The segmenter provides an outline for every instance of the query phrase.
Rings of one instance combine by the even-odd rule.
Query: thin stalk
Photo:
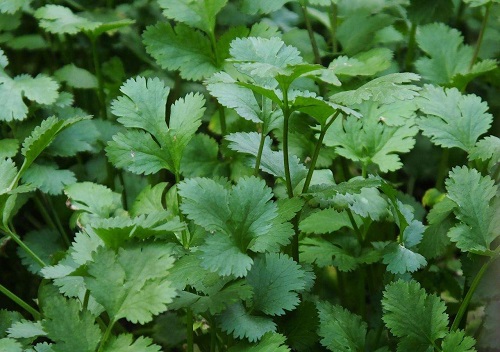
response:
[[[96,38],[89,34],[89,38],[91,43],[91,47],[94,67],[95,72],[98,82],[98,98],[100,105],[101,114],[104,119],[107,119],[107,115],[106,102],[104,91],[104,85],[102,73],[96,45],[97,38]]]
[[[443,188],[444,179],[445,179],[448,170],[449,150],[450,149],[445,148],[442,152],[441,158],[437,175],[436,179],[435,188],[442,190]]]
[[[332,54],[336,54],[338,50],[336,35],[337,36],[338,13],[337,5],[333,3],[333,1],[330,5],[329,10],[330,27],[330,31],[332,50]]]
[[[221,131],[221,135],[223,135],[223,136],[227,134],[227,128],[226,121],[225,110],[223,106],[219,103],[217,103],[219,112],[219,120]]]
[[[194,343],[193,322],[193,314],[191,309],[187,307],[186,312],[186,317],[187,337],[187,352],[193,352],[194,350]]]
[[[367,177],[367,166],[364,162],[362,165],[362,177],[365,178]]]
[[[308,34],[311,44],[313,51],[314,56],[314,60],[316,64],[321,64],[321,57],[319,51],[318,45],[317,44],[309,17],[307,6],[306,7],[304,3],[301,7],[305,22]]]
[[[188,237],[187,230],[183,230],[182,233],[182,244],[185,249],[189,248],[189,241]],[[180,208],[181,204],[181,198],[177,190],[176,194],[177,200],[178,211],[181,222],[184,222],[185,220]],[[181,180],[179,172],[175,172],[176,185],[178,185]]]
[[[293,190],[291,181],[291,177],[289,163],[289,144],[288,140],[289,128],[289,121],[291,113],[289,109],[288,94],[288,89],[283,89],[283,113],[284,117],[283,134],[283,147],[284,159],[285,179],[288,197],[291,198],[293,197]]]
[[[474,278],[468,291],[466,295],[461,304],[450,329],[453,331],[457,330],[463,317],[467,311],[470,301],[478,286],[486,271],[491,264],[498,258],[498,254],[489,259],[486,263],[483,264],[479,271]]]
[[[35,204],[43,218],[47,224],[51,229],[57,230],[57,228],[53,220],[50,216],[45,206],[40,199],[39,195],[37,194],[33,199],[35,203]]]
[[[408,72],[410,70],[413,63],[414,56],[415,52],[416,42],[416,36],[417,24],[414,22],[412,22],[409,35],[409,39],[408,44],[405,61],[405,67]]]
[[[208,34],[210,39],[211,44],[215,62],[215,67],[219,67],[220,63],[220,59],[218,53],[217,42],[215,36],[213,28]],[[227,131],[227,129],[225,113],[224,107],[219,103],[217,103],[219,114],[219,118],[221,131],[221,135],[226,135]]]
[[[32,315],[35,320],[39,320],[41,318],[41,314],[27,303],[15,294],[2,285],[0,283],[0,292],[2,293],[25,310]]]
[[[328,129],[341,112],[339,109],[332,117],[330,121],[324,126],[322,126],[318,140],[315,147],[308,172],[302,191],[302,193],[306,193],[310,185],[319,154],[322,146],[323,140],[325,136]]]
[[[43,267],[47,266],[45,262],[26,245],[20,238],[20,237],[9,229],[2,231],[16,242],[30,257],[42,267]]]
[[[257,176],[259,172],[260,166],[263,150],[265,144],[265,140],[266,136],[264,133],[264,128],[261,133],[261,137],[259,145],[258,153],[257,153],[254,171],[254,175]]]
[[[68,247],[72,244],[67,233],[62,225],[58,215],[55,210],[51,199],[50,197],[46,197],[43,193],[42,196],[46,202],[48,204],[55,222],[56,227],[61,235],[66,246]]]
[[[215,327],[212,325],[214,325],[213,321],[210,328],[211,341],[210,342],[210,352],[216,352],[217,344],[217,336]]]
[[[474,53],[469,65],[469,71],[471,70],[477,59],[483,39],[487,23],[489,18],[491,5],[492,5],[492,1],[491,1],[489,2],[488,2],[485,8],[485,15],[484,15],[480,30],[478,39],[476,43]]]
[[[352,225],[356,235],[356,237],[361,247],[363,243],[363,237],[361,232],[359,228],[356,223],[351,210],[350,208],[347,208],[346,211],[348,215],[350,221]]]
[[[108,342],[107,341],[112,330],[113,326],[115,323],[115,321],[111,321],[108,325],[102,338],[97,352],[102,352],[106,342]]]
[[[82,304],[83,308],[84,311],[88,309],[88,307],[90,296],[90,291],[87,289],[85,292],[84,299]]]

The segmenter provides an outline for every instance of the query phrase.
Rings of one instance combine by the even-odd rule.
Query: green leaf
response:
[[[285,179],[284,160],[283,150],[275,151],[271,149],[272,141],[268,136],[266,136],[261,156],[260,169],[265,172],[278,177]],[[255,132],[240,132],[236,133],[233,133],[225,137],[230,142],[229,147],[233,150],[256,157],[258,153],[261,136]],[[295,187],[305,178],[307,171],[305,167],[296,156],[291,156],[289,159],[292,186]]]
[[[147,185],[137,196],[129,211],[131,216],[138,216],[144,214],[149,214],[165,210],[163,205],[163,201],[165,190],[168,184],[164,181],[153,186]]]
[[[358,351],[365,351],[365,339],[367,331],[367,325],[360,317],[337,305],[333,305],[327,302],[317,302],[317,308],[319,312],[320,324],[318,333],[321,338],[321,344],[331,351],[339,351],[343,352]]]
[[[421,77],[413,73],[392,73],[375,79],[354,90],[345,91],[332,95],[330,99],[336,103],[349,106],[356,104],[360,104],[364,101],[369,100],[379,102],[385,104],[389,104],[399,100],[410,100],[418,96],[418,92],[421,88],[412,84],[403,84],[419,80]]]
[[[417,101],[420,110],[427,115],[418,119],[418,124],[425,136],[429,137],[434,144],[448,148],[457,147],[466,151],[470,152],[476,143],[478,138],[488,130],[493,120],[493,116],[487,112],[489,106],[477,96],[472,94],[466,95],[462,95],[456,88],[446,89],[429,85],[426,85],[421,97]]]
[[[14,14],[25,6],[29,5],[31,1],[32,0],[5,0],[0,3],[0,13]]]
[[[346,206],[354,213],[365,218],[370,218],[373,220],[378,221],[388,215],[388,202],[382,196],[379,190],[375,188],[362,188],[359,193],[341,195],[340,193],[336,195],[333,201],[334,204],[340,206]]]
[[[84,31],[91,31],[95,29],[99,26],[100,22],[94,22],[86,18],[74,14],[69,8],[58,5],[45,5],[35,11],[34,15],[39,21],[39,25],[47,31],[56,34],[68,34],[72,35]]]
[[[300,300],[297,292],[304,290],[306,283],[306,272],[292,259],[285,254],[271,253],[257,257],[252,268],[248,273],[246,280],[253,288],[252,309],[262,312],[269,315],[281,315],[285,314],[285,310],[292,310],[299,304]]]
[[[134,336],[131,334],[121,334],[116,337],[111,337],[109,341],[103,350],[103,352],[138,352],[136,351],[145,352],[161,352],[161,347],[153,343],[153,339],[141,336],[140,336],[134,341]]]
[[[47,333],[43,330],[42,325],[40,321],[35,322],[26,320],[22,320],[14,323],[7,331],[9,338],[29,338],[47,335]]]
[[[16,139],[12,139],[7,138],[0,140],[0,159],[8,158],[12,158],[16,156],[19,148],[19,141]]]
[[[15,311],[9,311],[1,308],[0,313],[0,338],[6,337],[7,335],[7,329],[13,325],[13,324],[22,320],[23,318],[21,314],[19,312]]]
[[[61,296],[57,295],[52,295],[44,298],[43,312],[45,319],[41,321],[43,328],[49,338],[56,343],[52,346],[53,352],[63,352],[67,351],[86,352],[95,350],[101,338],[101,331],[95,321],[95,317],[87,310],[80,311],[80,303],[73,299],[68,300]]]
[[[201,80],[208,77],[218,71],[212,51],[210,41],[207,37],[200,32],[181,24],[176,25],[175,29],[169,24],[165,22],[161,22],[154,26],[149,26],[143,34],[143,41],[146,47],[146,51],[154,58],[162,68],[170,70],[179,70],[182,78],[189,80]]]
[[[262,339],[256,344],[243,343],[239,343],[230,348],[227,352],[263,352],[267,351],[280,352],[289,352],[290,348],[285,344],[286,340],[286,337],[280,334],[270,332],[263,335]]]
[[[272,1],[258,0],[243,0],[242,11],[251,15],[260,14],[267,14],[278,10],[283,7],[286,3],[294,1],[294,2],[297,0],[276,0]]]
[[[460,330],[454,331],[449,333],[444,339],[442,343],[442,352],[475,352],[476,350],[474,346],[476,342],[474,338],[465,335],[464,331]]]
[[[431,57],[430,58],[422,57],[415,62],[415,67],[422,77],[436,84],[444,85],[450,84],[457,75],[466,75],[470,72],[469,66],[473,56],[473,48],[463,44],[463,36],[457,29],[451,28],[443,23],[432,23],[419,28],[416,36],[416,40],[420,48]],[[492,62],[485,66],[479,65],[471,70],[480,73],[486,72],[496,67]]]
[[[408,17],[411,21],[416,24],[421,24],[436,21],[442,22],[446,22],[452,14],[454,5],[452,0],[444,0],[440,1],[428,0],[422,0],[415,2],[411,2],[407,8]]]
[[[382,299],[383,315],[383,320],[393,335],[401,338],[400,345],[406,340],[410,347],[412,342],[417,346],[433,346],[436,340],[445,337],[448,331],[448,315],[445,313],[447,305],[435,295],[429,295],[421,288],[419,283],[415,281],[405,282],[400,280],[387,285]]]
[[[23,352],[23,349],[21,344],[15,340],[13,339],[7,338],[4,338],[0,339],[0,349],[5,352]]]
[[[344,157],[354,161],[360,162],[364,165],[377,164],[382,172],[394,171],[399,169],[403,166],[397,153],[407,153],[412,149],[415,143],[414,137],[417,133],[418,129],[413,123],[409,122],[402,126],[388,126],[372,118],[366,118],[360,119],[350,116],[344,121],[337,119],[326,133],[324,140],[325,145],[330,146],[336,146],[335,152]]]
[[[409,272],[413,272],[421,268],[427,264],[427,262],[423,256],[400,244],[396,243],[391,243],[385,247],[383,251],[383,263],[388,265],[387,270],[394,274],[403,274]]]
[[[23,238],[23,242],[41,259],[46,263],[50,264],[53,260],[53,256],[59,251],[63,251],[64,249],[60,242],[60,235],[57,231],[49,229],[43,229],[28,232]],[[41,266],[36,262],[23,250],[19,247],[18,254],[22,261],[23,265],[25,265],[30,272],[36,274],[41,270]]]
[[[193,136],[193,137],[189,144],[185,148],[181,162],[181,173],[186,177],[204,177],[223,176],[226,172],[226,166],[220,163],[219,157],[219,146],[215,139],[212,138],[204,134],[200,133]]]
[[[152,320],[154,316],[166,310],[167,304],[171,302],[176,293],[168,279],[168,269],[172,267],[173,260],[171,247],[156,243],[131,246],[119,249],[118,253],[102,247],[98,249],[93,258],[93,262],[88,265],[88,270],[90,277],[85,277],[85,282],[93,297],[105,307],[112,321],[115,322],[121,318],[125,318],[130,322],[143,324]]]
[[[276,331],[276,324],[268,317],[252,315],[247,312],[241,303],[236,303],[223,312],[219,317],[219,321],[221,329],[229,334],[231,334],[236,338],[246,338],[251,342],[259,341],[266,333]]]
[[[69,170],[62,170],[58,169],[56,164],[39,164],[33,163],[26,171],[22,177],[23,182],[30,184],[45,193],[52,195],[62,194],[65,186],[76,183],[76,178],[74,173]]]
[[[498,221],[495,217],[500,205],[498,194],[498,188],[489,176],[482,176],[479,172],[474,169],[469,169],[465,167],[456,167],[452,169],[446,182],[446,188],[448,192],[448,198],[452,200],[458,206],[453,210],[460,223],[451,229],[448,235],[453,242],[463,251],[475,251],[484,252],[489,250],[491,244],[499,235],[497,230]]]
[[[97,78],[91,73],[85,69],[79,68],[72,63],[62,67],[55,72],[54,71],[54,76],[60,81],[67,82],[68,86],[79,89],[93,89],[97,88]]]
[[[334,232],[338,230],[343,227],[351,228],[352,226],[346,211],[338,212],[332,208],[320,210],[312,214],[300,221],[299,228],[302,231],[309,234],[324,234]]]
[[[163,82],[158,78],[148,79],[139,76],[136,79],[132,78],[128,80],[121,86],[120,90],[124,95],[120,96],[112,102],[111,110],[114,115],[118,116],[117,120],[127,128],[138,128],[150,133],[158,139],[162,138],[166,131],[165,115],[166,107],[166,103],[170,88],[165,86]]]
[[[215,22],[217,13],[224,7],[228,0],[197,0],[193,1],[187,0],[159,0],[158,3],[163,10],[163,14],[168,18],[178,21],[199,29],[207,33],[214,33]]]
[[[476,144],[468,156],[469,160],[477,160],[479,159],[485,161],[491,159],[491,163],[494,165],[500,162],[500,138],[493,136],[486,136],[478,142]]]
[[[80,210],[106,218],[113,214],[118,209],[122,207],[121,200],[121,194],[114,192],[105,186],[89,182],[83,182],[79,183],[75,183],[66,187],[64,191],[65,195],[69,198],[69,202],[71,210]]]
[[[0,159],[0,173],[2,176],[0,179],[0,194],[4,194],[10,191],[12,183],[16,179],[18,172],[17,168],[13,160],[9,158],[7,159]]]
[[[368,51],[359,53],[350,58],[346,56],[340,56],[335,59],[329,64],[328,68],[334,71],[336,75],[351,76],[372,76],[379,72],[386,70],[390,65],[393,55],[393,54],[388,48],[376,48]]]

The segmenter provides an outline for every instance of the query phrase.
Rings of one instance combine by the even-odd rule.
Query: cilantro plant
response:
[[[82,0],[51,1],[2,0],[0,6],[0,351],[14,352],[208,351],[212,352],[323,351],[498,351],[500,246],[500,146],[498,117],[500,6],[498,0],[388,1],[310,0],[208,0],[108,1],[97,4]]]

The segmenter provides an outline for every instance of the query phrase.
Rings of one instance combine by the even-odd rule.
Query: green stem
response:
[[[210,333],[211,337],[210,346],[210,352],[216,352],[217,344],[217,335],[214,322],[213,321],[210,327]]]
[[[359,228],[356,223],[352,213],[351,209],[347,208],[346,211],[348,215],[350,221],[352,225],[356,235],[356,237],[361,247],[363,243],[363,237],[361,232]]]
[[[362,177],[365,178],[367,177],[367,165],[364,163],[362,163]]]
[[[408,44],[405,61],[405,67],[407,71],[410,71],[412,65],[415,52],[416,42],[416,36],[417,24],[413,22],[412,22],[409,34],[409,39]]]
[[[180,208],[181,204],[182,201],[177,188],[176,194],[177,202],[179,217],[182,223],[183,221],[184,223],[185,219],[183,213],[182,213]],[[188,237],[187,230],[183,230],[182,233],[182,244],[184,248],[188,249],[189,247],[189,241]],[[181,180],[179,172],[175,172],[176,185],[178,185]]]
[[[478,39],[476,43],[474,53],[469,65],[469,71],[471,70],[475,63],[477,59],[480,49],[483,40],[484,34],[489,17],[490,13],[490,10],[493,2],[491,1],[489,2],[488,2],[485,8],[485,14],[482,22]]]
[[[97,352],[102,352],[106,342],[108,342],[107,341],[112,330],[113,326],[115,323],[115,321],[111,321],[108,325],[102,338]]]
[[[223,106],[219,103],[217,103],[219,112],[219,119],[221,131],[221,135],[223,136],[227,134],[227,128],[226,121],[225,110]]]
[[[332,48],[332,52],[334,55],[338,51],[336,35],[337,35],[337,27],[338,11],[337,6],[336,4],[332,2],[329,9],[330,27],[330,32]]]
[[[289,163],[289,143],[288,139],[289,129],[289,121],[291,113],[289,109],[288,94],[288,87],[285,88],[287,89],[283,89],[283,113],[284,117],[283,134],[283,147],[284,159],[285,179],[288,197],[291,198],[293,197],[293,191]]]
[[[323,125],[312,157],[311,162],[302,191],[302,193],[306,193],[310,185],[319,154],[322,146],[323,140],[325,136],[328,129],[341,112],[339,109],[332,117],[330,121],[324,126]]]
[[[93,61],[95,72],[98,82],[98,99],[100,104],[100,108],[103,119],[107,119],[107,114],[106,101],[104,91],[104,85],[102,73],[96,45],[97,38],[89,34],[89,38],[91,43]]]
[[[218,53],[217,43],[214,32],[214,28],[213,30],[208,33],[211,44],[215,62],[215,66],[219,68],[220,64],[220,59]],[[225,112],[224,107],[219,103],[217,103],[218,107],[219,114],[219,118],[221,131],[221,135],[226,135],[227,131]]]
[[[88,309],[88,305],[90,297],[90,291],[87,289],[85,292],[84,299],[82,304],[83,308],[84,311]]]
[[[36,262],[42,267],[43,267],[47,266],[45,262],[37,255],[22,241],[18,235],[8,229],[6,231],[4,228],[3,232],[11,238]]]
[[[2,293],[25,310],[32,315],[35,320],[40,320],[41,318],[41,314],[27,303],[15,294],[2,285],[0,283],[0,292]]]
[[[261,137],[259,145],[258,153],[256,157],[256,159],[254,171],[254,175],[257,176],[259,173],[260,166],[263,150],[265,144],[265,140],[266,136],[263,129],[261,133]]]
[[[187,307],[186,312],[186,318],[187,338],[187,352],[193,352],[194,350],[194,343],[193,322],[193,314],[191,309]]]
[[[316,40],[314,34],[311,23],[309,17],[309,15],[306,4],[302,4],[301,7],[305,22],[308,34],[311,44],[314,56],[314,60],[316,64],[321,64],[321,58]]]
[[[474,278],[468,291],[460,306],[456,316],[450,329],[451,331],[455,331],[459,327],[460,323],[468,308],[470,301],[480,282],[486,271],[491,264],[498,258],[498,254],[489,259],[486,263],[483,264],[479,271]]]

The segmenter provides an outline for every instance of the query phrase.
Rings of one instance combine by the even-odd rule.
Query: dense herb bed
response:
[[[389,1],[317,0],[185,0],[85,1],[2,0],[0,8],[0,352],[249,351],[498,351],[499,341],[500,172],[499,97],[500,6],[498,0]]]

